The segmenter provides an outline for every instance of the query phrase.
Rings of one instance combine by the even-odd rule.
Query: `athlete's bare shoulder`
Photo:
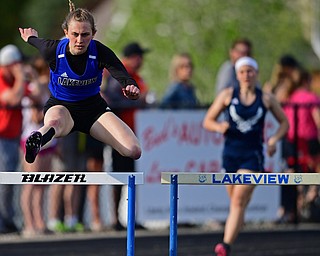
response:
[[[218,94],[217,99],[219,98],[219,101],[222,101],[225,106],[228,106],[230,104],[232,97],[234,89],[233,87],[229,87],[224,89]]]

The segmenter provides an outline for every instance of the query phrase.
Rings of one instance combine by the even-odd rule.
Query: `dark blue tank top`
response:
[[[239,98],[240,88],[236,87],[233,92],[232,100],[231,100],[230,104],[225,111],[227,119],[230,123],[230,127],[227,132],[225,136],[225,141],[224,154],[230,155],[245,154],[245,151],[254,151],[258,150],[258,151],[262,152],[263,146],[263,139],[264,123],[265,117],[267,110],[263,103],[262,96],[262,92],[260,88],[256,88],[256,99],[252,104],[247,106],[242,104]]]
[[[66,56],[66,48],[69,42],[69,39],[62,39],[57,47],[56,56],[56,67],[55,71],[50,70],[50,79],[49,88],[52,95],[57,99],[72,102],[82,100],[99,93],[102,79],[102,70],[98,68],[97,53],[96,44],[92,39],[87,50],[88,57],[86,67],[84,74],[80,75],[75,74],[71,69],[68,63]]]

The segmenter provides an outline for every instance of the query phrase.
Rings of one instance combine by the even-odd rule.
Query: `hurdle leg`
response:
[[[176,256],[177,254],[177,208],[178,202],[177,204],[178,196],[178,176],[176,175],[172,175],[171,177],[170,196],[170,245],[169,256]]]
[[[128,203],[127,224],[127,256],[134,256],[135,246],[135,239],[134,235],[135,231],[135,177],[136,176],[132,175],[128,177]]]

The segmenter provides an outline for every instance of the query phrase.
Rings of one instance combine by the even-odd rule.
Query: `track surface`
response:
[[[103,233],[96,234],[90,233],[59,235],[49,235],[37,238],[29,239],[24,239],[17,235],[5,236],[0,236],[0,256],[44,256],[71,256],[75,255],[80,256],[100,256],[127,255],[126,250],[126,232],[118,232],[110,231]],[[293,256],[297,255],[302,256],[320,256],[320,224],[314,224],[312,225],[304,225],[280,227],[276,227],[265,229],[258,228],[250,229],[246,229],[242,232],[233,248],[232,255],[242,256],[246,255],[255,256],[273,256],[280,255]],[[221,240],[222,236],[222,230],[218,230],[210,232],[199,228],[178,228],[178,256],[213,256],[212,251],[213,245]],[[164,230],[160,231],[136,231],[135,248],[135,256],[162,256],[169,255],[169,230]]]

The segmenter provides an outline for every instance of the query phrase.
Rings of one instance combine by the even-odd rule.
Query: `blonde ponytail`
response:
[[[81,22],[89,22],[91,26],[92,32],[94,34],[95,34],[97,30],[96,29],[95,22],[93,16],[88,10],[81,8],[76,9],[74,3],[70,0],[68,0],[69,4],[69,12],[66,17],[64,21],[61,26],[63,30],[67,30],[68,32],[68,26],[70,21],[73,20]]]
[[[69,1],[69,12],[71,12],[75,11],[76,8],[75,7],[74,3],[70,0]]]

